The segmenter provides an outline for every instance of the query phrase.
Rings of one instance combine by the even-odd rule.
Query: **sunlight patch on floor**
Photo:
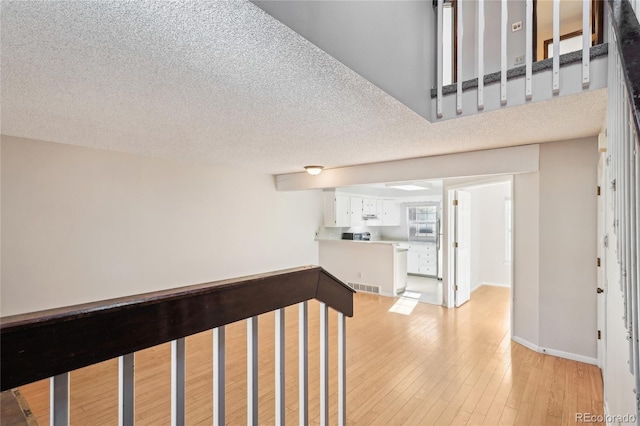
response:
[[[419,293],[409,292],[405,292],[388,311],[405,315],[410,315],[413,310],[419,301],[420,295]]]

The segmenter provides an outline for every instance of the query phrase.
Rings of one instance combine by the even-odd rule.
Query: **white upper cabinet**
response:
[[[365,226],[400,226],[400,204],[391,199],[385,200],[378,198],[368,198],[331,191],[323,191],[324,201],[324,227],[352,227]]]
[[[363,201],[363,216],[367,217],[376,218],[377,218],[379,213],[378,210],[378,200],[376,199],[368,198],[364,198]]]
[[[382,202],[381,223],[382,226],[400,226],[400,205],[393,200],[382,200]]]
[[[350,197],[348,195],[336,193],[332,191],[323,193],[324,197],[324,221],[325,227],[347,227],[351,225]]]
[[[352,196],[350,200],[351,212],[351,221],[350,226],[361,226],[365,225],[365,221],[363,219],[363,209],[364,207],[363,198],[357,197]]]

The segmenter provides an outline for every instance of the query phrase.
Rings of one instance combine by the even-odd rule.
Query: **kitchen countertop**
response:
[[[408,243],[408,241],[386,240],[375,240],[371,241],[355,240],[330,239],[325,239],[319,238],[315,241],[326,242],[349,243],[354,244],[352,243],[361,244],[377,244],[394,245],[397,252],[405,251],[409,250],[406,248],[397,247],[399,243]]]
[[[431,242],[427,241],[419,241],[397,240],[374,240],[370,241],[356,240],[329,239],[324,238],[316,238],[316,241],[322,241],[337,242],[356,243],[379,244],[435,244],[435,241]]]
[[[319,238],[315,240],[317,241],[326,242],[341,242],[345,243],[374,244],[394,244],[398,243],[397,241],[377,240],[369,241],[357,240],[353,240],[331,239],[325,239]]]

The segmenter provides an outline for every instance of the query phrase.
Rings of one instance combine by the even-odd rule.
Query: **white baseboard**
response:
[[[522,345],[536,352],[540,352],[539,347],[536,345],[528,341],[517,336],[512,336],[512,340],[517,343]]]
[[[500,287],[510,288],[511,286],[510,284],[498,283],[485,282],[481,285],[484,285]]]
[[[582,355],[567,352],[553,349],[540,347],[528,341],[517,336],[513,336],[512,339],[513,341],[522,345],[536,352],[576,361],[594,365],[597,365],[597,359],[595,358],[589,357]]]
[[[483,282],[483,283],[471,288],[471,292],[473,292],[482,287],[483,286],[490,286],[507,288],[511,288],[512,287],[508,284],[501,284],[497,283]]]

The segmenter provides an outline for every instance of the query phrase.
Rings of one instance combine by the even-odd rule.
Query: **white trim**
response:
[[[510,284],[500,283],[484,282],[479,286],[483,286],[484,285],[498,287],[511,288],[511,286]]]
[[[511,254],[510,271],[509,282],[511,286],[510,297],[510,338],[513,338],[515,327],[515,294],[516,290],[515,275],[515,220],[516,222],[515,213],[515,180],[513,175],[511,175],[509,189],[511,201]]]
[[[512,341],[513,341],[526,347],[527,348],[532,350],[536,352],[540,352],[539,347],[536,345],[528,341],[517,336],[512,336]]]
[[[511,285],[502,283],[483,282],[483,283],[476,285],[471,288],[471,292],[473,292],[477,290],[483,286],[489,286],[507,288],[511,288]]]
[[[512,339],[513,341],[526,347],[536,352],[554,356],[575,361],[581,362],[594,365],[597,365],[597,359],[595,358],[553,349],[540,347],[524,339],[517,336],[513,336]]]
[[[608,408],[608,403],[605,399],[604,404],[604,415],[607,420],[611,418],[610,415],[609,406]],[[607,421],[607,426],[613,425],[615,424]]]

